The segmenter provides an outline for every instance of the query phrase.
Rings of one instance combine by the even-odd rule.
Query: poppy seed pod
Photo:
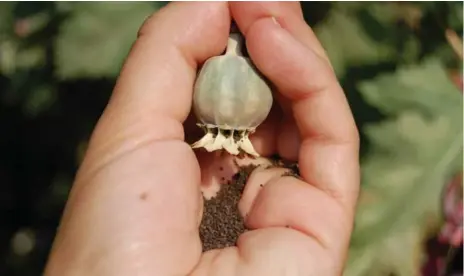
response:
[[[245,44],[243,36],[238,32],[232,32],[229,37],[227,47],[224,55],[212,57],[206,61],[198,74],[194,88],[193,103],[194,112],[200,122],[198,125],[203,128],[206,134],[198,141],[192,145],[193,149],[203,147],[209,152],[224,149],[231,154],[236,155],[243,151],[254,156],[260,156],[253,147],[248,136],[265,120],[269,113],[273,102],[272,92],[268,82],[257,70],[249,58],[245,57],[242,50]]]

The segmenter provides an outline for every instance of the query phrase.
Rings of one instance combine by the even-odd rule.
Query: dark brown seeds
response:
[[[200,225],[200,236],[203,246],[203,252],[213,249],[217,249],[235,245],[239,235],[247,231],[244,225],[244,221],[238,210],[238,204],[244,189],[247,180],[250,174],[256,166],[251,165],[241,169],[234,177],[230,183],[223,185],[216,197],[209,200],[204,200],[204,212],[202,221]],[[295,164],[280,164],[278,165],[291,169],[291,172],[284,174],[291,176],[299,177],[298,166]]]
[[[204,212],[202,221],[200,227],[200,237],[203,244],[203,251],[231,246],[235,245],[239,235],[243,233],[247,230],[244,225],[244,221],[238,210],[238,203],[243,192],[248,176],[254,168],[254,166],[249,166],[242,169],[234,178],[230,183],[223,185],[216,197],[209,200],[204,200]]]

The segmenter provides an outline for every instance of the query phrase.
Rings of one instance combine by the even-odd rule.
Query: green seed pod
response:
[[[200,122],[199,126],[205,129],[206,135],[191,146],[195,148],[203,147],[209,151],[224,149],[234,155],[239,154],[239,149],[255,156],[259,156],[254,149],[248,137],[268,116],[273,102],[272,92],[269,84],[257,70],[249,58],[245,57],[242,51],[244,37],[239,33],[230,33],[227,48],[224,55],[213,57],[207,60],[199,72],[194,88],[193,107],[195,114]]]

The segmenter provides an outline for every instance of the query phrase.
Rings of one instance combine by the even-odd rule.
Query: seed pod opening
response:
[[[194,87],[193,104],[194,112],[201,123],[197,124],[204,129],[206,133],[204,137],[192,145],[193,148],[204,147],[208,152],[224,149],[231,154],[239,154],[240,150],[255,156],[259,156],[253,147],[248,137],[266,118],[270,111],[273,101],[271,89],[268,82],[258,71],[249,58],[245,57],[243,52],[244,42],[243,36],[237,32],[232,32],[229,37],[227,47],[224,55],[213,57],[205,62],[199,73]]]

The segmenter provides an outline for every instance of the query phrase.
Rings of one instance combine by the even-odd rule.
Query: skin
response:
[[[345,263],[359,187],[358,134],[349,106],[325,53],[310,27],[305,24],[299,4],[295,2],[228,3],[224,2],[176,2],[168,5],[145,22],[123,67],[112,96],[94,131],[87,153],[76,177],[45,272],[45,276],[66,275],[303,275],[341,275]],[[247,214],[246,223],[252,230],[240,236],[236,247],[202,253],[198,230],[202,210],[201,181],[215,161],[211,156],[194,152],[186,141],[194,140],[196,128],[191,118],[192,88],[198,66],[208,58],[220,54],[226,45],[231,16],[246,37],[249,54],[261,72],[276,85],[276,104],[267,120],[252,138],[255,149],[263,155],[278,153],[285,158],[299,162],[302,179],[281,176],[282,169],[256,169],[251,176],[239,207],[243,214]]]

